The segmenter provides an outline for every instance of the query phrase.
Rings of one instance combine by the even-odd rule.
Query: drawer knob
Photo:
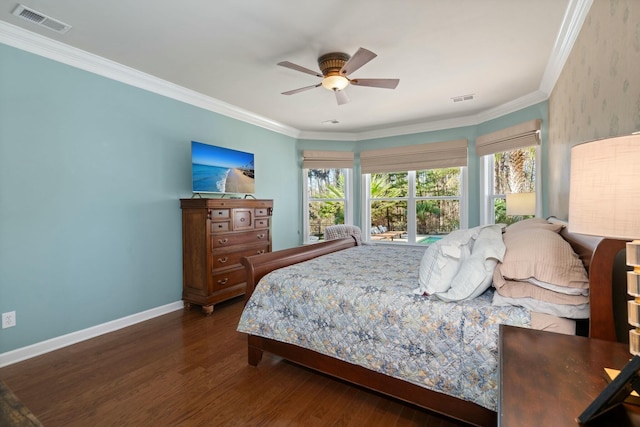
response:
[[[217,241],[221,244],[224,244],[228,242],[228,239],[226,238],[222,239],[220,239]]]
[[[265,238],[266,235],[264,233],[257,235],[258,240],[259,239],[261,239]]]
[[[265,252],[265,250],[261,250],[257,251],[257,254],[264,254]]]
[[[245,222],[246,219],[244,218],[240,218],[241,223],[242,222]]]
[[[221,285],[225,285],[228,281],[228,278],[224,277],[226,278],[217,280],[217,283]]]
[[[228,259],[227,257],[221,257],[223,258],[218,258],[218,262],[221,263],[225,263],[229,260]]]

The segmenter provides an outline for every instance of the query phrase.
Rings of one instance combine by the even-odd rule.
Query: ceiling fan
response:
[[[324,54],[318,58],[318,62],[321,73],[287,61],[283,61],[276,64],[281,66],[323,78],[321,82],[317,84],[288,91],[281,93],[284,95],[291,95],[321,86],[334,92],[339,105],[349,102],[349,98],[344,89],[350,84],[361,86],[395,89],[399,83],[399,79],[352,79],[347,76],[352,73],[376,57],[376,54],[364,48],[360,48],[352,57],[345,53],[335,52]]]

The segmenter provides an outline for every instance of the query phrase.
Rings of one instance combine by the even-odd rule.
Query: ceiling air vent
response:
[[[455,102],[469,101],[474,99],[475,95],[476,94],[471,94],[467,95],[464,95],[451,98],[455,104]]]
[[[19,4],[13,12],[13,15],[36,24],[47,28],[62,34],[66,33],[71,27],[71,26],[60,21],[54,19],[32,9],[27,8],[23,5]]]

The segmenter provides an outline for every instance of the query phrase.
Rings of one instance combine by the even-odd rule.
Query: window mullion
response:
[[[370,183],[371,181],[370,174],[363,175],[361,190],[361,205],[362,207],[361,212],[362,230],[363,236],[366,240],[370,240],[371,222],[371,201],[372,201],[370,193],[371,193]]]
[[[309,213],[309,202],[310,204],[309,195],[309,186],[308,179],[309,170],[302,168],[303,192],[303,208],[304,213],[303,218],[303,226],[302,230],[304,230],[303,235],[303,243],[309,243],[309,232],[310,228]]]
[[[407,214],[407,227],[408,243],[415,243],[417,234],[416,225],[416,171],[408,171],[408,187]]]

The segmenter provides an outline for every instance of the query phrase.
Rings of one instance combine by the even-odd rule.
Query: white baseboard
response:
[[[178,301],[118,319],[88,328],[17,349],[0,354],[0,368],[6,366],[34,357],[92,338],[130,326],[183,308],[184,306],[182,301]]]

